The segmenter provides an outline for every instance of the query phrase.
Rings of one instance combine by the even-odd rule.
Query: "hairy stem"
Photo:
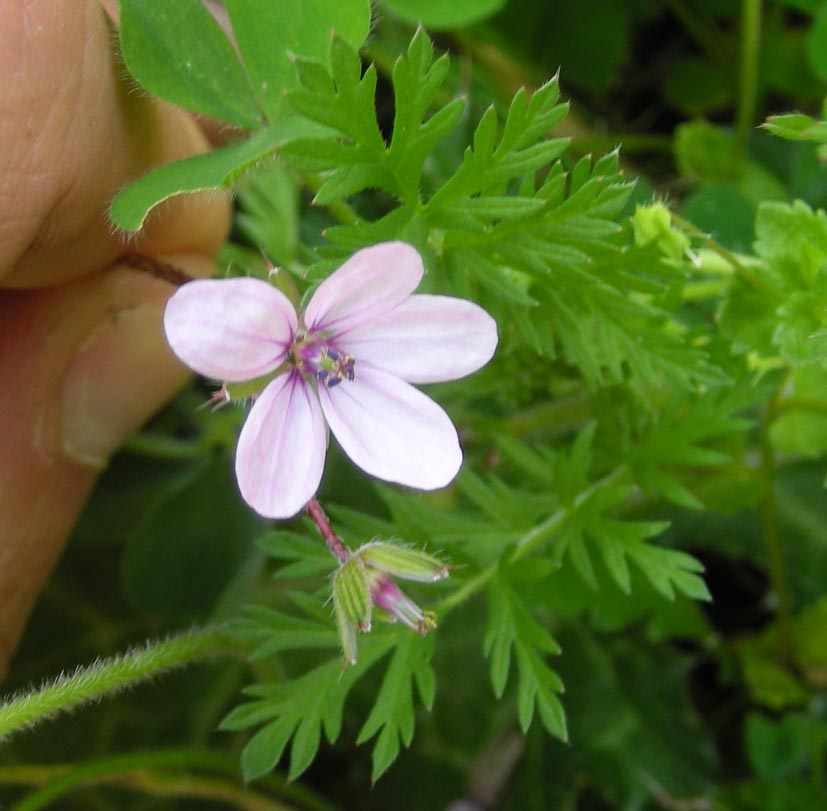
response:
[[[224,634],[212,627],[188,632],[129,651],[125,654],[104,659],[69,674],[64,674],[35,691],[12,697],[0,706],[0,741],[20,729],[31,727],[42,721],[128,687],[164,672],[229,650],[229,642]]]
[[[334,531],[325,513],[318,501],[314,497],[307,503],[307,511],[319,530],[320,533],[324,539],[329,550],[340,563],[346,562],[350,556],[350,552],[341,539]]]

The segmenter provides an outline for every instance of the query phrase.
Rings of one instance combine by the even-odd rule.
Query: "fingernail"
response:
[[[63,378],[61,394],[62,448],[65,455],[87,465],[102,466],[130,434],[135,431],[184,377],[181,367],[172,359],[163,335],[161,309],[150,304],[142,304],[135,307],[114,312],[81,343]]]

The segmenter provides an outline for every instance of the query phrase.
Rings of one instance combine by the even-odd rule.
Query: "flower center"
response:
[[[333,388],[344,380],[353,381],[355,377],[355,360],[353,356],[342,352],[334,346],[322,335],[311,333],[298,333],[295,338],[288,354],[289,360],[305,378],[317,380],[320,384]]]

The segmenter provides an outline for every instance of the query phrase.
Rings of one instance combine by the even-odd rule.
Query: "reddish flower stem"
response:
[[[172,285],[178,287],[194,279],[184,271],[168,263],[159,260],[153,257],[135,252],[127,252],[118,257],[112,264],[125,267],[151,275]]]
[[[333,555],[342,563],[346,562],[351,554],[341,539],[333,530],[326,515],[318,501],[313,497],[307,504],[307,512],[316,525],[325,541],[328,548]]]

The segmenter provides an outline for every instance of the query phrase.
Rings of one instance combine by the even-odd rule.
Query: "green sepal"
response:
[[[370,630],[372,609],[369,584],[364,565],[358,557],[350,557],[335,573],[332,586],[334,610],[344,655],[347,663],[356,664],[356,630],[366,632]]]
[[[223,389],[226,396],[230,401],[244,400],[259,395],[269,383],[284,372],[285,368],[284,364],[274,371],[267,374],[248,381],[225,383]]]
[[[449,567],[436,557],[413,548],[383,541],[372,541],[359,548],[356,553],[366,566],[403,579],[420,582],[433,582],[449,577]]]

